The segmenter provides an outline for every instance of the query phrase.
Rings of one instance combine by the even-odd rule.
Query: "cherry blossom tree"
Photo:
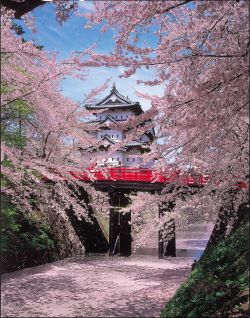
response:
[[[15,11],[15,18],[20,18],[36,8],[47,3],[48,3],[48,1],[38,0],[2,0],[1,4],[7,8]],[[55,5],[56,17],[57,21],[61,24],[67,20],[72,13],[77,10],[78,5],[78,1],[76,0],[69,1],[67,0],[53,0],[49,2],[51,2]]]
[[[160,205],[174,200],[176,205],[174,215],[177,220],[185,220],[186,211],[194,208],[204,216],[217,215],[219,208],[233,199],[234,211],[241,203],[246,201],[246,190],[238,191],[236,185],[237,181],[248,182],[249,173],[248,168],[249,120],[248,104],[249,18],[247,3],[243,1],[193,1],[189,0],[167,1],[135,1],[94,1],[95,11],[85,14],[89,21],[87,27],[102,23],[102,32],[106,32],[110,27],[114,32],[115,47],[111,55],[98,54],[91,48],[64,61],[58,63],[54,54],[50,55],[38,49],[30,42],[24,43],[11,32],[10,14],[2,14],[2,105],[3,125],[6,138],[2,148],[2,154],[5,161],[3,173],[6,183],[4,190],[21,207],[31,211],[30,196],[43,197],[44,203],[52,205],[61,213],[71,204],[79,215],[83,213],[84,202],[77,200],[77,186],[82,185],[67,173],[70,167],[84,171],[89,163],[90,155],[86,152],[83,157],[78,149],[88,149],[95,141],[89,133],[92,127],[80,119],[89,114],[82,106],[63,97],[59,89],[60,82],[66,75],[72,75],[89,67],[125,67],[123,77],[129,77],[142,68],[151,69],[154,73],[153,80],[137,82],[149,86],[149,94],[137,93],[151,101],[151,109],[138,117],[130,120],[122,128],[130,128],[126,142],[134,139],[155,125],[158,141],[152,145],[151,152],[142,155],[145,162],[157,158],[157,168],[162,171],[166,170],[170,173],[176,169],[198,175],[205,173],[209,175],[209,181],[206,187],[190,190],[181,184],[181,177],[165,187],[161,193],[153,196],[138,194],[130,207],[136,215],[147,206]],[[51,189],[45,187],[41,180],[41,175],[50,178],[50,169],[61,171],[54,189],[58,200],[51,201]],[[8,135],[13,133],[13,128],[22,142],[14,145],[8,141]],[[154,95],[154,88],[158,84],[165,88],[162,96]],[[67,5],[65,1],[57,1],[58,13],[63,12]],[[73,186],[74,192],[61,179],[65,179]],[[154,41],[148,41],[147,36],[154,37]],[[139,125],[143,121],[147,121],[147,125]],[[97,91],[90,93],[91,99]],[[95,193],[88,185],[88,191]],[[62,20],[66,17],[62,13]],[[87,61],[86,54],[90,56]]]
[[[34,201],[41,202],[45,205],[52,207],[58,212],[66,216],[65,209],[72,205],[75,212],[79,217],[86,215],[86,204],[80,200],[78,196],[79,186],[85,188],[92,196],[96,196],[94,190],[86,184],[81,183],[68,172],[73,171],[85,171],[93,154],[85,152],[83,157],[80,149],[89,147],[96,141],[91,135],[91,126],[82,119],[91,114],[82,106],[102,89],[106,87],[106,83],[101,87],[93,90],[82,103],[77,103],[63,96],[60,90],[60,84],[65,76],[76,76],[85,80],[86,73],[72,62],[73,57],[58,63],[55,53],[49,53],[39,49],[30,41],[24,42],[21,37],[16,35],[12,28],[12,12],[3,10],[1,17],[2,36],[1,47],[1,99],[2,143],[1,153],[2,157],[2,192],[8,196],[17,207],[23,211],[32,213],[34,209]],[[45,178],[57,181],[52,187],[44,182]]]
[[[244,1],[193,1],[189,0],[167,1],[98,1],[94,2],[95,11],[87,13],[88,23],[86,27],[90,28],[98,24],[103,24],[102,31],[113,30],[115,47],[111,54],[99,54],[92,50],[88,52],[91,58],[89,61],[79,61],[79,65],[115,67],[122,66],[126,69],[122,75],[127,78],[143,68],[150,69],[155,73],[151,81],[141,80],[137,82],[149,86],[148,90],[151,94],[137,93],[151,101],[151,110],[143,115],[153,119],[159,142],[152,145],[151,152],[143,157],[146,161],[158,157],[158,168],[163,169],[168,168],[185,170],[189,169],[197,173],[209,174],[209,184],[199,191],[193,191],[191,201],[182,196],[183,187],[176,187],[174,191],[170,191],[171,184],[163,190],[161,196],[155,198],[160,204],[176,198],[176,211],[180,212],[191,207],[217,215],[219,207],[223,206],[227,200],[232,201],[232,192],[228,189],[234,189],[238,181],[249,182],[249,159],[248,155],[249,135],[249,99],[248,88],[249,44],[248,3]],[[235,211],[242,202],[247,202],[247,190],[234,191],[233,199]],[[158,84],[165,88],[162,96],[154,96],[154,88]],[[145,204],[145,198],[138,207],[138,202],[133,205],[138,212]],[[136,130],[131,138],[136,137]]]

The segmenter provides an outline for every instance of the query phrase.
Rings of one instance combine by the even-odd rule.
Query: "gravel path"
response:
[[[169,258],[165,260],[160,260],[156,258],[135,256],[128,258],[88,257],[82,258],[68,259],[48,264],[26,269],[2,275],[2,317],[158,317],[167,300],[171,298],[180,284],[184,281],[190,271],[192,262],[192,258]]]

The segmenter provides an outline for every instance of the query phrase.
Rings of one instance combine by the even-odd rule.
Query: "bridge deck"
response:
[[[155,183],[171,183],[177,181],[182,184],[191,185],[206,185],[208,178],[208,176],[200,175],[196,176],[186,175],[181,175],[176,171],[171,171],[164,172],[151,169],[133,168],[118,167],[114,168],[112,167],[104,170],[98,169],[89,170],[89,172],[76,172],[70,171],[71,175],[80,180],[85,181],[121,181],[132,182]]]
[[[193,175],[186,173],[181,175],[180,170],[171,171],[169,170],[162,171],[151,169],[139,168],[117,167],[109,167],[107,168],[90,168],[83,172],[81,171],[69,171],[70,174],[75,178],[82,181],[93,182],[96,184],[107,184],[111,185],[120,184],[122,188],[126,185],[130,187],[134,184],[142,185],[146,186],[147,185],[164,186],[164,184],[177,183],[180,185],[197,186],[203,186],[207,184],[210,176],[199,174]],[[235,187],[239,189],[249,188],[249,183],[241,182],[236,176],[229,180],[228,179],[229,187]],[[58,172],[54,171],[52,172],[58,177],[64,179],[62,175]],[[44,176],[43,181],[51,181],[53,180]]]

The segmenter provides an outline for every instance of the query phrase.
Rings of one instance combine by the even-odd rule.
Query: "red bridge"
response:
[[[181,174],[180,170],[170,171],[162,171],[150,169],[138,168],[116,167],[110,167],[105,169],[88,169],[89,172],[75,172],[71,171],[70,174],[74,177],[80,180],[85,181],[115,181],[149,183],[159,183],[163,184],[177,182],[180,184],[201,186],[206,185],[209,179],[209,175],[195,174]],[[239,188],[249,188],[249,184],[242,182],[235,175],[229,182],[232,186],[236,186]]]
[[[171,183],[178,182],[178,184],[187,185],[203,186],[207,184],[209,180],[209,176],[200,174],[193,174],[187,173],[181,174],[179,170],[172,171],[168,170],[163,171],[151,169],[141,168],[116,167],[100,168],[95,167],[87,169],[88,170],[84,172],[74,171],[69,172],[73,177],[79,180],[84,181],[94,182],[98,181],[125,183],[134,183],[141,184],[141,186],[148,184],[155,184],[162,185]],[[238,177],[235,176],[228,180],[229,186],[240,188],[249,188],[249,183],[241,182]],[[63,176],[59,172],[51,171],[56,175],[63,178]],[[51,180],[50,178],[44,177],[43,180]]]
[[[180,172],[178,170],[174,171],[162,171],[149,169],[137,168],[113,167],[104,169],[89,169],[89,172],[75,172],[71,171],[70,174],[76,178],[83,181],[121,181],[132,182],[155,183],[170,183],[174,182],[178,180],[178,183],[189,185],[205,185],[208,180],[208,175],[199,175],[195,176],[187,175],[180,175]]]
[[[85,172],[77,171],[69,171],[70,175],[75,179],[92,183],[96,190],[106,192],[111,206],[109,213],[109,234],[105,236],[105,232],[102,225],[98,221],[91,205],[89,196],[86,190],[80,186],[79,198],[87,203],[88,209],[88,216],[91,222],[84,219],[78,220],[73,212],[72,207],[66,212],[82,239],[87,253],[108,253],[112,255],[130,256],[131,252],[132,237],[131,236],[131,211],[124,214],[117,211],[122,207],[126,207],[130,204],[128,195],[132,192],[143,192],[156,193],[164,188],[164,184],[182,184],[190,187],[194,186],[197,190],[208,183],[208,181],[215,183],[208,175],[183,173],[179,170],[173,170],[167,169],[163,171],[150,169],[121,167],[110,167],[104,168],[91,166]],[[171,226],[167,223],[163,226],[174,235],[170,241],[165,239],[163,230],[159,230],[158,235],[158,257],[162,258],[166,256],[176,256],[175,229],[174,220]],[[228,182],[230,187],[249,188],[248,184],[239,182],[239,178],[234,177]],[[168,202],[164,205],[159,207],[159,218],[166,212],[170,212],[173,208],[172,203]],[[66,180],[60,172],[50,171],[62,180]],[[50,181],[52,179],[44,178],[44,180]]]

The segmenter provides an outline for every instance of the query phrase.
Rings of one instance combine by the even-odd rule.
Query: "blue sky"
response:
[[[38,44],[44,46],[44,50],[57,52],[58,59],[62,59],[68,57],[72,51],[81,51],[90,46],[93,42],[97,42],[97,52],[107,53],[111,51],[113,47],[113,34],[111,30],[105,33],[100,33],[101,26],[98,26],[93,29],[83,29],[85,22],[84,17],[79,17],[73,14],[62,26],[56,21],[54,4],[47,3],[31,11],[35,18],[35,22],[37,29],[36,33],[31,32],[24,27],[26,32],[24,38],[33,40]],[[151,79],[151,70],[142,69],[137,73],[128,78],[118,78],[123,71],[123,67],[113,68],[103,68],[93,68],[89,70],[87,80],[83,81],[77,79],[69,78],[63,81],[62,86],[62,91],[64,95],[70,97],[76,101],[82,101],[87,94],[94,88],[102,84],[107,78],[111,78],[110,89],[114,80],[117,87],[121,94],[128,96],[135,101],[139,101],[144,109],[148,109],[150,105],[148,101],[135,95],[135,90],[157,94],[162,94],[162,87],[152,88],[136,84],[136,80],[141,79]],[[92,1],[81,1],[79,4],[80,10],[92,10]],[[151,34],[145,39],[149,44],[154,44],[155,40]],[[109,91],[101,93],[100,98],[107,94]],[[18,20],[18,24],[24,24]]]

